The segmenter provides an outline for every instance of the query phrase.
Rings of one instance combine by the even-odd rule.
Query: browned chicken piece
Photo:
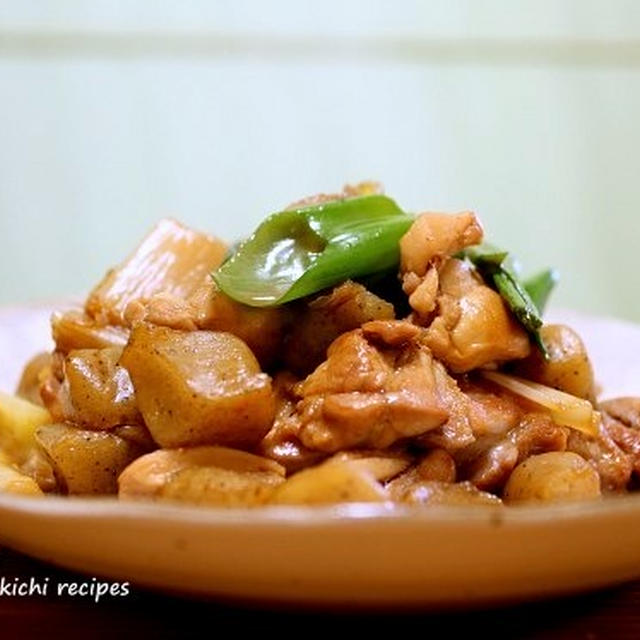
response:
[[[420,277],[424,276],[435,261],[443,259],[456,253],[469,246],[482,242],[483,230],[474,213],[466,212],[455,214],[428,212],[420,215],[400,241],[401,260],[400,269],[402,274],[413,273]]]
[[[600,402],[598,406],[602,411],[629,428],[640,431],[640,398],[632,397],[622,397]]]
[[[136,301],[147,301],[161,293],[180,300],[187,300],[207,277],[223,261],[227,248],[222,242],[206,234],[193,231],[173,220],[167,219],[159,222],[128,259],[118,267],[109,271],[103,280],[90,294],[85,307],[87,314],[99,324],[126,325],[125,312],[129,304]]]
[[[507,437],[486,436],[479,439],[469,447],[461,451],[456,457],[460,477],[471,482],[482,490],[497,491],[505,484],[513,470],[517,465],[519,454],[517,446]]]
[[[410,305],[419,318],[425,319],[435,310],[438,287],[438,270],[444,260],[466,247],[482,242],[483,230],[475,215],[471,212],[463,212],[455,215],[440,213],[425,213],[419,216],[400,242],[401,261],[400,272],[403,282],[403,289],[408,296]]]
[[[437,267],[431,266],[421,280],[414,272],[407,274],[403,277],[403,290],[408,296],[409,305],[413,311],[414,317],[422,324],[427,324],[436,307],[437,298],[439,287],[439,276]]]
[[[119,492],[122,499],[158,499],[173,500],[195,504],[222,506],[254,506],[265,503],[277,487],[284,482],[285,470],[275,462],[246,452],[222,447],[203,446],[191,448],[157,451],[139,458],[126,468],[119,478]]]
[[[139,323],[132,329],[131,338],[123,353],[120,362],[129,372],[136,394],[138,407],[151,434],[157,444],[165,448],[214,444],[244,448],[255,447],[271,427],[276,412],[270,378],[262,372],[254,355],[242,340],[230,333],[207,331],[186,332]]]
[[[508,435],[510,439],[518,448],[518,463],[531,456],[554,451],[566,451],[570,428],[556,425],[548,414],[540,413],[528,413],[523,417],[518,426],[510,431]]]
[[[425,454],[415,467],[419,478],[424,481],[436,481],[453,483],[456,479],[457,473],[454,459],[445,449],[433,449]]]
[[[530,343],[526,332],[511,314],[499,294],[484,284],[481,278],[468,263],[451,258],[440,271],[440,292],[437,299],[437,316],[431,323],[425,335],[425,342],[436,357],[444,362],[452,372],[461,373],[487,365],[526,357],[530,351]]]
[[[434,481],[423,481],[412,486],[398,499],[401,501],[410,504],[437,506],[502,506],[502,501],[497,496],[480,490],[470,482],[462,482],[453,484]]]
[[[476,382],[461,382],[461,388],[469,400],[469,408],[468,412],[470,425],[475,436],[480,437],[487,435],[498,435],[503,434],[517,426],[523,414],[523,409],[511,395],[498,391],[490,390],[486,385]]]
[[[623,397],[602,402],[599,406],[602,412],[604,428],[615,443],[629,458],[633,466],[633,470],[636,475],[640,475],[640,398]]]
[[[456,455],[456,460],[461,476],[483,490],[496,492],[502,489],[517,464],[530,456],[553,451],[563,451],[567,448],[568,429],[557,425],[546,414],[530,413],[523,416],[518,425],[511,429],[505,435],[488,435],[480,438],[474,443]]]
[[[261,308],[254,308],[235,301],[219,290],[209,279],[193,293],[189,301],[193,321],[199,329],[230,332],[241,338],[253,352],[263,368],[267,369],[280,357],[282,350],[282,341],[291,319],[291,313],[287,307]]]
[[[63,388],[68,394],[68,402],[63,406],[66,412],[64,419],[88,429],[103,430],[122,425],[133,425],[142,423],[142,418],[138,409],[134,389],[128,371],[118,363],[123,351],[119,346],[103,349],[87,349],[71,351],[66,357],[64,368],[65,381]]]
[[[51,372],[52,362],[52,354],[48,352],[44,352],[36,355],[26,364],[16,390],[16,395],[35,404],[42,404],[40,389],[43,383],[49,376]]]
[[[303,397],[317,396],[321,394],[358,392],[371,393],[381,392],[383,385],[393,372],[395,353],[392,351],[385,353],[372,343],[371,338],[366,337],[362,328],[345,333],[332,343],[328,349],[327,358],[314,372],[298,385],[296,392]]]
[[[284,348],[284,365],[299,375],[307,375],[325,359],[328,346],[341,334],[359,327],[368,321],[379,320],[390,320],[395,317],[394,306],[368,291],[363,285],[348,281],[336,287],[328,294],[319,296],[310,301],[296,317],[287,336]]]
[[[419,338],[423,332],[421,328],[406,321],[384,320],[375,320],[364,323],[361,328],[364,336],[369,341],[382,347],[401,347],[406,344]]]
[[[586,460],[597,470],[600,477],[602,490],[606,492],[613,492],[617,493],[624,492],[630,481],[633,468],[633,461],[630,456],[621,449],[609,433],[610,417],[603,411],[599,434],[596,438],[579,431],[570,430],[567,445],[567,450],[576,453]]]
[[[450,395],[457,387],[441,365],[431,357],[430,351],[413,338],[401,346],[381,345],[380,340],[390,333],[388,325],[382,324],[384,331],[375,332],[376,323],[370,323],[360,329],[345,333],[332,343],[328,351],[328,359],[295,389],[303,398],[298,407],[302,422],[300,438],[304,445],[312,449],[329,452],[358,447],[385,448],[400,439],[421,435],[440,426],[448,420],[451,404]],[[395,321],[402,333],[403,321]]]
[[[539,349],[532,349],[528,357],[516,363],[514,373],[522,377],[560,390],[578,397],[587,399],[593,402],[595,398],[593,369],[585,346],[579,335],[570,327],[563,325],[545,325],[539,330],[548,354],[548,360],[544,357]]]
[[[380,183],[373,181],[365,181],[352,185],[345,185],[342,192],[331,194],[322,193],[307,197],[294,202],[287,206],[288,211],[317,205],[339,200],[370,195],[383,194],[383,189]]]
[[[321,461],[327,454],[309,449],[302,444],[299,437],[299,432],[302,424],[300,417],[296,411],[296,406],[299,399],[295,393],[294,388],[298,381],[296,377],[288,371],[278,372],[273,381],[273,385],[276,407],[275,419],[272,427],[257,447],[256,452],[260,455],[276,461],[287,469],[287,473],[293,473],[301,469],[315,464]]]
[[[456,381],[447,373],[445,368],[438,361],[438,366],[434,369],[434,373],[443,403],[448,412],[448,419],[439,427],[429,431],[416,439],[416,443],[425,448],[441,448],[452,453],[471,444],[475,439],[469,417],[469,401],[467,397],[460,389]]]
[[[454,483],[456,479],[456,468],[454,459],[445,449],[433,449],[423,455],[417,463],[406,471],[386,484],[386,488],[392,500],[401,501],[411,488],[426,482]]]
[[[99,324],[82,311],[78,310],[72,310],[61,313],[57,312],[52,315],[52,336],[56,346],[56,350],[65,354],[74,349],[98,349],[110,347],[123,347],[127,342],[129,335],[129,330],[125,327]]]
[[[607,430],[611,438],[620,449],[628,456],[635,474],[640,476],[640,431],[625,426],[614,418],[605,422]]]

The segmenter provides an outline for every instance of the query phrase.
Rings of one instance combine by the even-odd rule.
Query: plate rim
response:
[[[640,494],[610,495],[594,501],[531,505],[461,506],[434,505],[427,508],[423,505],[398,505],[390,502],[378,503],[353,502],[328,505],[265,505],[254,507],[221,507],[146,500],[124,501],[114,497],[22,496],[0,494],[0,513],[14,513],[26,516],[75,519],[89,516],[93,518],[130,520],[143,519],[207,526],[253,526],[288,527],[347,526],[355,522],[429,525],[456,525],[472,528],[486,524],[491,526],[544,525],[621,516],[640,513]]]

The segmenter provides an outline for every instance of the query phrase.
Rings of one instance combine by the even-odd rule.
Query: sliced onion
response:
[[[589,401],[574,396],[545,385],[514,376],[492,371],[482,371],[482,375],[487,379],[528,400],[544,407],[549,411],[552,419],[556,424],[573,428],[595,437],[599,433],[600,415]]]

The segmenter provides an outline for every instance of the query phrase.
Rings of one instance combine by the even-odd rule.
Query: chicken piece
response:
[[[289,372],[284,371],[277,374],[273,381],[276,410],[273,426],[257,447],[256,452],[260,455],[276,461],[287,469],[287,473],[293,473],[309,466],[319,463],[327,455],[321,452],[310,450],[301,443],[299,436],[301,425],[300,417],[296,411],[296,405],[299,399],[295,393],[294,388],[299,380]]]
[[[469,400],[466,395],[462,393],[456,381],[448,375],[445,369],[439,364],[434,369],[436,385],[440,390],[441,398],[448,411],[448,419],[439,427],[429,431],[415,440],[423,448],[441,448],[452,453],[471,444],[475,439],[469,418],[470,412]]]
[[[99,324],[126,325],[125,312],[129,304],[135,301],[146,301],[159,294],[163,294],[182,300],[187,300],[209,275],[224,259],[227,249],[223,243],[205,234],[193,231],[173,220],[167,219],[159,222],[128,259],[118,267],[109,271],[103,280],[90,294],[85,306],[86,313]]]
[[[632,465],[633,472],[640,477],[640,431],[625,426],[617,420],[612,419],[606,421],[606,428],[612,440],[628,457]]]
[[[481,242],[483,235],[482,228],[474,213],[464,212],[459,214],[425,213],[418,217],[409,230],[400,241],[401,262],[400,269],[404,291],[409,297],[409,304],[420,321],[426,322],[436,307],[439,279],[438,271],[443,262],[450,256],[468,246]]]
[[[630,481],[633,470],[633,462],[630,456],[623,451],[613,439],[609,432],[609,422],[612,418],[604,411],[597,437],[590,436],[580,431],[570,430],[567,443],[567,450],[576,453],[589,462],[597,471],[600,477],[602,490],[606,492],[620,493],[625,491]]]
[[[621,397],[604,401],[599,403],[599,409],[606,413],[612,418],[618,421],[628,428],[640,431],[640,398],[630,397]]]
[[[566,450],[569,433],[569,428],[555,424],[548,414],[541,413],[528,413],[522,419],[516,428],[512,429],[508,434],[509,439],[518,447],[518,463],[531,456],[554,451],[562,451]]]
[[[325,359],[328,346],[341,334],[359,327],[368,321],[379,320],[392,320],[395,316],[393,305],[370,292],[363,285],[348,281],[336,287],[328,294],[319,296],[310,301],[297,316],[288,334],[284,348],[284,362],[287,368],[300,375],[307,375]]]
[[[480,489],[495,492],[500,490],[508,480],[516,465],[531,456],[552,451],[565,451],[567,444],[568,430],[553,423],[548,415],[539,413],[531,413],[523,416],[518,425],[503,435],[488,435],[480,438],[469,447],[459,452],[455,457],[462,478],[470,481]]]
[[[409,305],[413,312],[422,323],[426,323],[436,307],[437,298],[439,286],[439,279],[437,267],[430,267],[427,271],[424,277],[420,279],[412,272],[403,279],[403,289],[406,293],[410,293],[408,300]]]
[[[393,373],[393,353],[383,353],[365,337],[363,329],[359,329],[343,334],[331,344],[328,350],[327,359],[309,376],[297,386],[296,391],[300,396],[306,398],[329,394],[357,392],[366,393],[380,393],[385,383]]]
[[[129,335],[129,330],[125,327],[99,324],[83,312],[78,310],[70,310],[70,311],[54,313],[51,320],[52,330],[52,336],[58,352],[65,354],[76,349],[99,349],[111,347],[123,347],[127,342]]]
[[[199,329],[229,332],[239,337],[249,346],[264,369],[269,368],[281,355],[283,338],[289,326],[291,313],[288,307],[284,306],[269,308],[254,308],[235,301],[222,292],[209,280],[196,290],[189,300],[190,312],[194,323]]]
[[[433,449],[425,454],[415,465],[386,484],[386,489],[393,501],[400,501],[415,486],[425,482],[454,483],[456,479],[456,466],[453,457],[443,449]]]
[[[461,373],[490,364],[526,357],[530,351],[530,343],[526,332],[511,314],[499,294],[484,284],[471,265],[460,260],[450,259],[440,271],[440,293],[437,299],[437,316],[431,323],[425,335],[425,342],[436,357],[444,362],[452,372]]]
[[[434,213],[429,212],[420,215],[400,241],[401,262],[400,267],[401,274],[414,274],[419,277],[425,276],[430,267],[436,262],[454,254],[469,246],[480,243],[483,237],[483,230],[474,213],[470,212],[464,212],[456,214]]]
[[[490,390],[483,384],[466,382],[460,386],[469,401],[469,419],[473,434],[477,437],[482,437],[486,435],[498,435],[503,434],[517,426],[523,414],[523,409],[510,394]]]
[[[456,389],[462,401],[464,396],[448,376],[441,364],[433,360],[429,351],[415,339],[410,339],[401,345],[380,344],[390,333],[388,323],[370,323],[359,329],[344,334],[332,343],[328,351],[328,359],[297,387],[296,391],[302,398],[298,408],[302,423],[300,438],[303,444],[311,449],[329,452],[358,447],[373,448],[386,448],[399,439],[418,436],[447,422],[451,406],[450,396]],[[403,321],[396,321],[400,333],[405,334]],[[376,327],[384,329],[377,333]]]
[[[246,452],[223,447],[204,446],[200,447],[170,450],[160,450],[140,457],[127,467],[119,477],[119,496],[126,499],[161,499],[214,506],[253,506],[264,504],[279,485],[284,482],[285,470],[275,462]]]
[[[471,482],[480,489],[490,491],[498,491],[506,482],[517,464],[519,455],[517,446],[508,438],[488,435],[478,439],[473,444],[456,454],[456,461],[460,477]]]
[[[205,331],[185,332],[143,324],[133,327],[130,340],[123,352],[120,362],[129,372],[136,394],[138,407],[155,442],[165,448],[211,444],[247,448],[254,447],[270,429],[274,419],[275,407],[270,377],[260,371],[259,364],[250,350],[240,339],[230,333]]]
[[[454,458],[445,449],[433,449],[425,454],[415,467],[419,478],[424,481],[436,481],[453,483],[456,479],[457,472]]]
[[[366,323],[362,325],[362,330],[364,337],[372,343],[383,347],[401,347],[406,344],[419,338],[422,334],[422,329],[408,322],[388,320],[374,320]]]
[[[103,349],[87,349],[71,351],[66,357],[64,366],[65,382],[62,387],[68,394],[68,402],[62,403],[65,411],[64,419],[85,428],[97,430],[109,429],[121,425],[133,425],[142,423],[142,418],[138,409],[134,389],[128,371],[118,363],[122,353],[122,348],[116,347]]]
[[[575,396],[593,401],[595,398],[593,369],[584,344],[579,335],[572,329],[564,325],[544,325],[540,330],[540,335],[548,353],[548,359],[545,358],[539,349],[533,349],[528,357],[516,363],[514,369],[514,373],[522,377],[560,390]]]
[[[640,477],[640,398],[625,397],[610,400],[600,403],[603,419],[603,426],[613,441],[628,457],[633,467],[633,472]]]
[[[416,505],[443,506],[502,506],[502,501],[497,496],[482,491],[469,482],[462,482],[453,484],[434,481],[425,481],[413,485],[403,494],[399,497],[399,501]]]

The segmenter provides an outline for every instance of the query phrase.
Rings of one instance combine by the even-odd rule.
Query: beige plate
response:
[[[390,510],[381,506],[347,505],[329,508],[270,508],[251,510],[223,510],[119,503],[110,500],[30,499],[0,496],[0,541],[19,550],[66,567],[164,589],[198,593],[210,596],[276,602],[352,606],[471,606],[487,602],[519,600],[590,589],[640,577],[640,496],[585,505],[495,510],[460,508],[417,510]],[[550,314],[570,321],[584,336],[590,348],[606,395],[640,393],[640,328],[630,324],[566,313]],[[15,367],[3,370],[0,387],[14,383],[23,355],[41,346],[43,312],[24,309],[0,312],[0,354],[12,353]]]

